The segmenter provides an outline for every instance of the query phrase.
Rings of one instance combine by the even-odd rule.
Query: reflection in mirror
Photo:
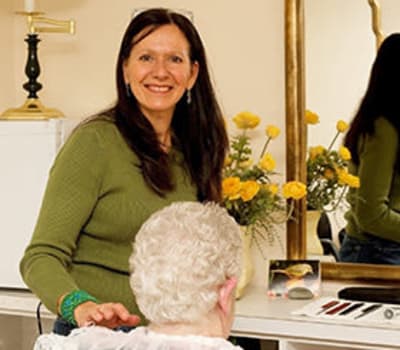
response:
[[[320,122],[316,125],[309,125],[307,129],[307,147],[323,145],[326,149],[336,134],[336,124],[338,120],[350,122],[367,85],[371,64],[375,56],[375,38],[371,28],[371,11],[366,0],[347,1],[343,0],[326,0],[322,1],[305,0],[305,39],[306,73],[306,108],[313,111],[319,116]],[[342,213],[346,210],[345,200],[341,202],[335,210],[328,213],[334,243],[337,248],[340,244],[338,233],[345,224]],[[337,150],[342,142],[342,134],[336,140],[333,149]],[[324,234],[328,235],[327,225],[324,225]]]
[[[296,32],[299,47],[306,46],[306,64],[307,108],[314,110],[320,115],[321,123],[314,131],[309,129],[309,143],[323,144],[330,139],[329,132],[334,133],[336,121],[340,119],[350,121],[364,92],[366,87],[371,64],[375,56],[375,38],[371,30],[371,9],[368,5],[368,1],[327,0],[322,3],[309,0],[305,0],[305,8],[306,42],[301,31]],[[326,263],[322,262],[322,270],[324,278],[365,279],[400,279],[400,268],[392,266],[361,264]],[[299,124],[304,122],[303,115],[298,112],[293,114],[294,120],[288,120],[288,128],[293,124],[299,131]],[[304,169],[304,165],[298,157],[297,169]],[[287,81],[290,81],[291,74],[299,73],[287,70]],[[336,233],[343,223],[334,218],[333,222],[337,221]],[[303,19],[298,11],[296,19],[298,23]],[[306,87],[299,84],[300,88],[299,95],[302,95],[301,89]],[[303,248],[300,244],[297,251],[301,253]],[[369,1],[370,7],[374,2],[377,6],[377,1]],[[295,4],[302,4],[302,0],[298,0]]]

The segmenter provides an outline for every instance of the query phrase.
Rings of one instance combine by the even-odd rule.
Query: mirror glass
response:
[[[327,0],[321,1],[305,0],[304,6],[305,14],[305,66],[306,108],[318,114],[320,121],[318,125],[308,125],[307,130],[307,147],[321,145],[328,148],[336,133],[336,121],[341,120],[350,122],[366,89],[370,68],[376,53],[375,38],[371,28],[371,10],[366,0]],[[339,245],[337,232],[345,225],[343,214],[346,209],[345,202],[334,211],[328,213],[333,232],[334,244]],[[342,141],[341,135],[335,142],[334,149],[338,148]]]
[[[396,14],[400,14],[400,2],[389,0],[372,1],[364,0],[327,0],[321,1],[304,0],[305,29],[304,38],[305,60],[305,102],[306,108],[317,113],[320,119],[319,124],[307,126],[307,147],[321,145],[328,147],[336,133],[336,124],[338,120],[351,121],[366,90],[371,67],[376,53],[376,37],[372,29],[372,18],[371,5],[377,5],[382,25],[381,29],[384,35],[400,31],[400,26],[395,22]],[[339,278],[354,277],[358,274],[370,278],[396,279],[400,275],[397,267],[386,267],[382,277],[378,271],[383,271],[384,265],[356,264],[335,263],[333,257],[323,258],[325,270]],[[346,224],[343,215],[347,208],[345,202],[338,209],[333,212],[328,213],[333,235],[333,242],[338,248],[340,245],[338,234],[340,230]],[[336,140],[334,148],[338,148],[342,141],[340,137]]]

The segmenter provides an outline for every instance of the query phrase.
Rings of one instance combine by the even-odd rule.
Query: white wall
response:
[[[0,4],[0,41],[1,45],[0,56],[0,75],[1,79],[0,98],[0,114],[3,107],[8,106],[9,103],[15,104],[15,80],[13,75],[14,73],[14,57],[15,57],[13,36],[14,26],[14,16],[10,15],[13,5],[13,0],[2,0]]]
[[[42,70],[39,80],[45,86],[38,94],[45,106],[61,109],[69,118],[80,119],[99,110],[113,102],[115,95],[114,75],[116,58],[121,38],[135,8],[158,6],[190,9],[194,14],[194,21],[201,34],[207,50],[216,86],[224,112],[228,118],[243,110],[249,110],[260,115],[266,123],[273,123],[284,129],[284,35],[283,28],[284,0],[254,0],[250,2],[223,0],[186,0],[139,0],[135,1],[121,0],[112,2],[105,0],[36,0],[37,8],[45,12],[48,17],[60,19],[76,19],[76,34],[72,36],[65,34],[41,34],[42,41],[39,45],[39,57]],[[19,86],[26,78],[23,72],[26,58],[26,48],[23,39],[26,29],[23,19],[17,18],[11,35],[14,39],[14,47],[7,46],[15,55],[14,76],[0,82],[1,86],[8,84],[16,86],[17,103],[22,103],[26,94]],[[284,171],[284,136],[270,147],[281,163],[280,170]],[[9,97],[1,101],[0,110],[16,102]],[[13,10],[19,9],[24,5],[22,0],[15,0],[13,4]],[[264,136],[262,127],[254,137]]]

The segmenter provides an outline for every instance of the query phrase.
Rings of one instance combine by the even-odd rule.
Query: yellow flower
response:
[[[268,125],[266,128],[266,135],[271,139],[275,139],[280,133],[280,129],[277,127],[273,125]]]
[[[227,167],[225,166],[230,166],[232,163],[232,158],[229,156],[227,156],[224,161],[224,166]]]
[[[290,181],[283,185],[283,196],[287,199],[292,198],[297,200],[302,198],[307,194],[306,185],[300,182],[296,181]]]
[[[336,127],[337,131],[342,133],[346,131],[348,129],[348,125],[345,121],[341,120],[339,120],[336,125]]]
[[[325,148],[323,146],[319,145],[318,146],[312,147],[309,148],[309,155],[310,159],[314,159],[319,155],[320,155],[324,152]]]
[[[244,202],[246,202],[252,200],[260,190],[260,186],[257,182],[253,180],[249,180],[242,183],[242,186],[240,192],[240,196]]]
[[[240,192],[242,185],[242,184],[239,177],[228,177],[223,180],[222,184],[222,188],[223,196],[227,197],[231,200],[238,199],[240,196]]]
[[[332,180],[334,178],[335,174],[335,173],[332,169],[328,168],[326,169],[325,169],[324,173],[324,177],[328,180]]]
[[[240,162],[238,165],[240,168],[248,168],[253,164],[253,160],[252,159],[248,159],[248,160]]]
[[[316,113],[309,110],[306,110],[305,113],[305,119],[307,124],[318,124],[319,122],[319,117]]]
[[[234,116],[233,120],[237,127],[237,128],[242,129],[252,129],[256,127],[260,122],[260,117],[250,112],[244,111],[246,112],[241,112]]]
[[[272,171],[275,169],[276,165],[276,163],[274,159],[270,153],[265,153],[265,154],[261,160],[260,159],[259,165],[261,168],[267,171]]]
[[[338,151],[340,156],[343,160],[347,161],[351,159],[351,154],[348,148],[344,146],[341,146]]]
[[[339,184],[344,185],[346,185],[353,188],[359,188],[360,186],[360,182],[359,177],[353,175],[348,173],[346,170],[342,169],[340,169],[340,170],[338,173],[338,178]]]
[[[272,195],[276,195],[277,194],[279,190],[279,186],[276,184],[272,183],[270,184],[266,184],[265,187]]]
[[[360,180],[358,176],[353,176],[355,175],[348,174],[347,179],[347,185],[350,187],[355,188],[359,188],[360,186]]]
[[[336,169],[338,176],[338,183],[341,185],[346,185],[347,181],[348,174],[347,169],[343,168],[338,168]]]

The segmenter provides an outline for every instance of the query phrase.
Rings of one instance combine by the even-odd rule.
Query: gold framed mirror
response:
[[[304,0],[285,0],[285,84],[286,106],[286,167],[287,181],[296,180],[306,183],[306,164],[307,132],[304,118],[305,104],[305,48],[304,23],[305,19],[304,12]],[[321,262],[323,279],[375,280],[400,281],[400,267],[387,265]],[[306,206],[305,199],[296,203],[294,220],[287,223],[287,259],[306,259],[306,225],[305,218]],[[371,8],[372,28],[376,38],[376,45],[378,48],[383,39],[383,35],[380,26],[380,11],[378,0],[367,0],[366,2]]]

